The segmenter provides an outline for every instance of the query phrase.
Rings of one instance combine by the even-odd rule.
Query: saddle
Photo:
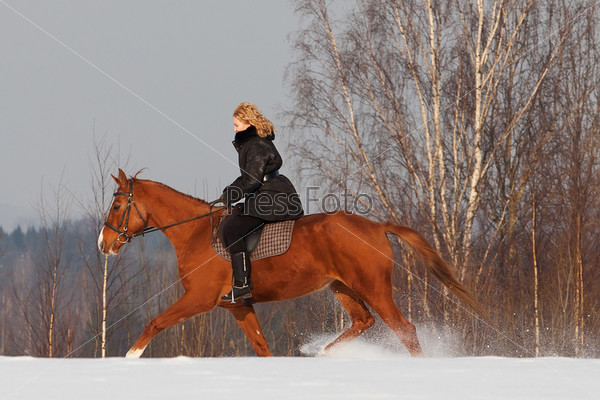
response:
[[[283,254],[288,250],[291,243],[293,229],[295,220],[287,220],[287,221],[268,223],[258,228],[245,237],[246,251],[249,255],[250,260],[254,261]],[[213,248],[217,254],[227,261],[231,261],[231,253],[221,241],[219,233],[220,226],[223,220],[226,216],[221,216],[212,233],[211,238]]]

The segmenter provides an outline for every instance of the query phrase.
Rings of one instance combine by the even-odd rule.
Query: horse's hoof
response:
[[[129,350],[126,355],[126,358],[130,358],[135,359],[140,358],[144,351],[144,348],[140,349],[136,349],[134,350],[133,348]]]
[[[319,351],[314,355],[319,358],[327,357],[331,355],[331,347],[329,346],[322,346],[319,350]]]

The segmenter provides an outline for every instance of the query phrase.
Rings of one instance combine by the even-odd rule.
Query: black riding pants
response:
[[[232,254],[243,252],[246,250],[244,238],[250,233],[260,226],[267,222],[257,217],[247,215],[243,215],[240,211],[240,207],[233,207],[232,214],[224,219],[221,225],[220,230],[221,239]]]

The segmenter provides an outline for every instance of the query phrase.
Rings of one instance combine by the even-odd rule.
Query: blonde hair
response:
[[[264,138],[272,134],[275,130],[273,123],[264,117],[258,108],[252,103],[245,102],[238,105],[238,106],[233,113],[233,116],[242,122],[249,124],[255,127],[259,136]]]

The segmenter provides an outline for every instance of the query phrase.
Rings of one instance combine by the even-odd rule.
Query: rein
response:
[[[159,227],[148,227],[146,222],[133,199],[133,180],[129,180],[130,185],[129,192],[116,192],[112,195],[115,197],[120,196],[128,196],[126,207],[120,220],[118,227],[115,227],[106,220],[103,224],[107,227],[118,233],[117,241],[123,244],[131,242],[132,239],[139,236],[144,236],[145,234],[163,230],[180,225],[208,216],[210,216],[211,228],[213,224],[213,214],[222,211],[223,207],[213,211],[212,209],[215,204],[221,202],[220,198],[209,203],[210,211],[206,213],[181,221]],[[131,234],[128,233],[128,227],[132,205],[137,212],[139,217],[145,225],[142,231],[137,233]],[[119,230],[123,224],[123,231]]]

